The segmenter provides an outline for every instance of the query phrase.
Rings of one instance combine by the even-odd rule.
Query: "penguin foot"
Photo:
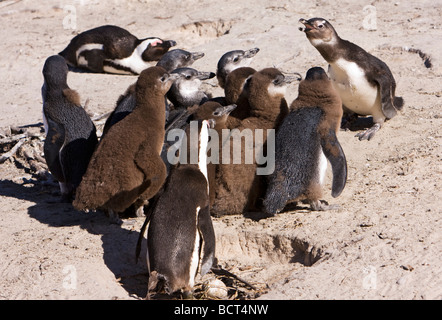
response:
[[[372,127],[368,129],[364,132],[361,132],[355,135],[355,137],[358,137],[360,141],[363,140],[368,140],[368,141],[372,139],[377,131],[381,128],[381,125],[377,123],[375,123]]]
[[[334,210],[339,209],[340,206],[335,204],[333,205],[329,205],[328,202],[327,202],[323,200],[312,200],[314,201],[310,201],[311,210],[314,211],[321,211]]]

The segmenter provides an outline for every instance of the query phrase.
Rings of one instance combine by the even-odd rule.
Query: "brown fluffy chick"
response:
[[[77,191],[76,200],[72,203],[77,210],[106,209],[112,219],[119,222],[118,212],[122,212],[136,201],[140,204],[144,203],[156,194],[163,184],[166,177],[166,170],[165,165],[160,156],[165,134],[165,113],[164,98],[176,77],[168,73],[161,67],[151,67],[141,73],[136,84],[136,108],[122,120],[112,126],[100,142],[93,155],[85,175]]]
[[[241,164],[233,164],[234,156],[233,139],[230,139],[230,164],[223,162],[219,165],[216,177],[215,192],[215,200],[211,209],[211,214],[215,216],[221,216],[229,214],[242,214],[248,212],[259,210],[260,206],[258,200],[262,197],[263,191],[263,176],[257,174],[257,167],[256,158],[251,163],[245,159],[246,154],[251,152],[254,154],[256,150],[246,146],[242,138],[241,147]],[[292,77],[285,77],[277,68],[267,68],[253,74],[251,78],[247,81],[246,88],[248,96],[248,101],[250,105],[250,115],[241,121],[239,126],[235,129],[237,133],[250,133],[255,144],[257,138],[255,134],[255,129],[264,129],[261,135],[261,139],[265,144],[268,131],[268,129],[276,129],[278,125],[288,113],[288,106],[284,96],[287,85],[292,81]],[[222,142],[226,145],[226,140]]]

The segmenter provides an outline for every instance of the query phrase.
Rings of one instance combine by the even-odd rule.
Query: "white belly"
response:
[[[383,117],[378,89],[376,86],[372,86],[366,79],[363,71],[356,63],[347,61],[343,59],[339,59],[333,63],[330,63],[329,74],[335,89],[340,96],[343,104],[346,108],[360,115],[373,115],[374,118]]]

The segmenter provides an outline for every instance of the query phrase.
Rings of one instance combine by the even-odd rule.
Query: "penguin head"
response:
[[[304,28],[300,27],[299,30],[304,31],[307,37],[313,46],[317,46],[325,44],[333,45],[336,41],[338,37],[336,32],[332,25],[326,20],[322,18],[312,18],[308,20],[300,18],[299,22],[303,24]]]
[[[150,37],[145,39],[141,40],[137,47],[137,50],[141,50],[140,55],[143,61],[149,62],[150,61],[156,61],[160,60],[163,55],[172,47],[176,45],[176,42],[173,40],[163,40],[159,38],[154,37]]]
[[[221,128],[223,127],[229,115],[237,106],[236,104],[226,105],[228,106],[223,106],[219,103],[214,101],[207,101],[198,108],[193,115],[193,120],[206,120],[213,119],[215,122],[215,130],[217,127]]]
[[[265,68],[259,72],[259,77],[261,82],[265,85],[267,85],[267,91],[270,96],[284,96],[286,91],[287,85],[297,78],[294,76],[288,76],[284,75],[281,71],[275,68]]]
[[[44,65],[42,72],[44,77],[45,83],[50,86],[56,86],[67,87],[67,82],[68,66],[65,60],[62,56],[58,55],[54,55],[47,58]]]
[[[259,52],[260,48],[253,48],[246,51],[240,50],[236,50],[230,51],[226,53],[222,56],[218,62],[217,67],[217,77],[221,87],[224,87],[225,81],[228,74],[234,70],[241,67],[245,67],[249,66],[254,56]]]
[[[164,96],[178,77],[178,74],[169,74],[164,68],[155,66],[146,69],[142,71],[138,78],[136,85],[136,92],[144,92],[148,91],[148,95],[160,95]]]
[[[327,80],[329,79],[328,76],[323,68],[319,67],[314,67],[312,68],[311,68],[307,71],[305,79],[307,81],[323,80]]]
[[[203,72],[195,70],[196,69],[185,67],[187,68],[181,68],[175,69],[171,74],[177,75],[177,80],[173,83],[167,95],[167,96],[176,107],[187,107],[191,106],[195,104],[199,104],[204,97],[206,97],[205,93],[200,90],[201,81],[212,78],[216,75],[212,72]]]
[[[202,58],[205,54],[202,52],[190,52],[180,49],[171,50],[164,54],[158,62],[157,65],[162,67],[168,71],[172,71],[178,68],[182,68],[191,66],[195,61]]]

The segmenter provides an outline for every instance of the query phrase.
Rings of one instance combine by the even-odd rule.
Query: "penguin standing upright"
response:
[[[335,208],[321,202],[323,182],[328,159],[331,163],[333,175],[332,196],[337,198],[345,187],[347,175],[347,167],[345,155],[337,138],[337,134],[342,116],[342,109],[340,97],[335,91],[323,68],[316,67],[308,70],[306,77],[299,85],[299,94],[290,107],[291,111],[280,126],[276,134],[275,159],[275,170],[267,179],[267,188],[263,203],[265,212],[269,215],[273,215],[281,211],[288,201],[306,200],[310,203],[312,210],[324,210]]]
[[[142,71],[150,66],[150,62],[157,61],[172,47],[176,45],[176,42],[172,40],[165,40],[155,37],[151,37],[139,39],[128,31],[120,27],[112,25],[105,25],[82,32],[73,38],[65,49],[59,53],[70,65],[98,73],[135,74],[140,74]]]
[[[44,142],[44,154],[49,170],[59,182],[63,200],[67,201],[71,201],[76,189],[81,181],[98,141],[94,124],[81,105],[79,96],[77,92],[69,88],[67,81],[68,67],[64,59],[57,55],[47,58],[43,68],[44,83],[42,88],[43,110],[43,117],[46,134],[46,138]]]
[[[333,85],[339,94],[341,98],[345,113],[353,113],[357,115],[372,115],[374,124],[371,128],[356,135],[360,140],[370,140],[381,127],[385,121],[394,117],[403,107],[404,102],[402,98],[395,96],[396,83],[391,71],[384,62],[370,54],[360,47],[348,41],[341,39],[331,24],[323,18],[313,18],[308,20],[302,19],[298,20],[305,25],[304,31],[309,41],[319,52],[329,64],[329,74]]]
[[[183,291],[185,297],[190,297],[192,292],[198,270],[202,276],[210,270],[215,259],[215,235],[210,215],[209,196],[209,187],[207,179],[207,149],[209,137],[209,122],[207,120],[195,122],[198,129],[197,142],[193,143],[189,140],[193,135],[187,131],[189,154],[193,152],[198,155],[196,163],[180,163],[173,167],[162,192],[155,203],[152,214],[145,220],[149,219],[149,224],[147,236],[147,256],[149,275],[147,298],[163,289],[169,294],[179,291]],[[191,146],[197,147],[194,150]]]
[[[284,76],[277,68],[266,68],[253,74],[248,83],[248,99],[250,106],[250,116],[242,120],[237,128],[230,131],[230,135],[223,142],[223,160],[218,166],[215,187],[215,200],[211,209],[211,215],[222,216],[228,214],[242,214],[247,212],[261,210],[258,201],[262,196],[263,190],[262,175],[257,173],[258,163],[255,156],[260,150],[264,153],[267,137],[281,122],[288,113],[288,106],[284,96],[287,86],[294,78]],[[240,143],[241,153],[234,151],[235,140]],[[230,155],[225,154],[226,149],[230,144]],[[237,156],[241,156],[239,163],[234,163]],[[262,135],[259,140],[256,133]],[[245,158],[251,155],[253,160]],[[262,132],[255,131],[262,128]],[[225,161],[229,157],[229,164]],[[239,140],[234,138],[239,136]],[[253,142],[250,144],[246,141]]]
[[[121,212],[137,201],[141,205],[156,194],[163,184],[166,177],[166,170],[165,165],[160,156],[164,139],[165,130],[164,125],[165,121],[164,96],[177,76],[167,73],[162,67],[150,67],[141,73],[136,84],[136,108],[122,120],[112,126],[101,140],[91,159],[89,166],[77,191],[77,196],[73,204],[79,210],[95,209],[99,208],[108,210],[113,220],[120,222],[116,213]]]

